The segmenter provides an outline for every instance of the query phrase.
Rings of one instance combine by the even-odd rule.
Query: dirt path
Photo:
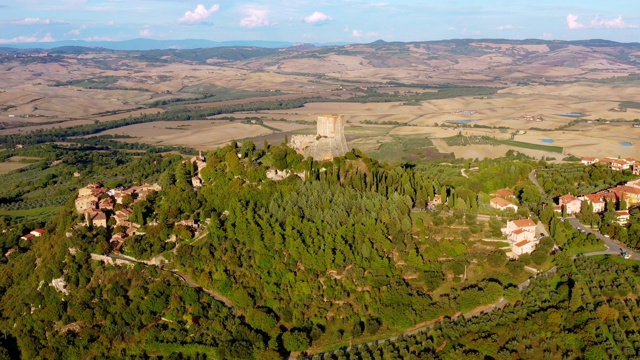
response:
[[[187,286],[197,289],[201,290],[215,299],[221,302],[235,314],[233,315],[243,315],[234,306],[233,302],[229,299],[221,294],[213,290],[203,288],[197,284],[192,280],[185,274],[175,269],[165,269],[161,267],[156,266],[157,267],[162,270],[167,271],[173,274],[183,280]],[[155,266],[146,262],[138,260],[132,257],[112,254],[109,254],[108,257],[114,259],[132,263],[136,263],[141,264],[147,266]]]
[[[352,348],[358,348],[375,344],[382,344],[388,341],[393,341],[397,339],[401,336],[412,335],[429,330],[437,323],[447,318],[445,315],[437,319],[427,321],[416,325],[401,334],[378,340],[368,342],[356,345],[349,346],[340,350],[348,351]],[[507,305],[509,303],[505,298],[500,298],[498,301],[492,304],[483,305],[476,308],[465,313],[458,313],[451,317],[451,321],[455,321],[459,318],[462,317],[466,319],[474,317],[500,309]],[[302,359],[310,359],[319,356],[323,358],[329,355],[335,355],[338,350],[324,353],[312,353]],[[530,279],[518,285],[518,289],[522,291],[530,285],[531,281]],[[541,275],[553,275],[558,269],[554,267]],[[289,360],[296,359],[296,357],[290,357]]]

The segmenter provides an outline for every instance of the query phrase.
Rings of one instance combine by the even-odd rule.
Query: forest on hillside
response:
[[[552,201],[527,179],[531,169],[554,169],[551,165],[514,154],[495,160],[460,160],[393,165],[382,164],[355,150],[333,161],[320,163],[305,159],[286,146],[266,144],[263,150],[248,141],[229,145],[206,154],[206,167],[199,172],[205,186],[195,189],[191,182],[197,168],[179,155],[150,153],[141,156],[122,151],[96,152],[44,146],[23,150],[44,158],[51,153],[66,160],[55,167],[45,159],[5,177],[11,180],[0,192],[5,205],[18,204],[54,188],[61,199],[57,216],[32,221],[3,217],[1,276],[0,328],[8,330],[2,344],[5,355],[20,353],[23,358],[48,357],[78,358],[97,357],[186,357],[238,359],[278,358],[302,352],[319,352],[396,335],[421,323],[451,317],[504,299],[518,308],[535,298],[530,290],[520,293],[517,286],[530,277],[524,266],[546,269],[569,262],[570,255],[598,245],[598,241],[563,222],[543,202]],[[73,205],[76,189],[97,180],[111,187],[157,182],[163,190],[133,204],[132,219],[142,226],[140,233],[127,239],[118,256],[131,256],[140,261],[164,258],[162,267],[133,262],[113,266],[95,259],[111,252],[109,240],[118,227],[81,226]],[[499,248],[505,219],[528,216],[541,220],[551,231],[551,237],[542,240],[536,251],[513,262]],[[512,188],[521,207],[517,213],[500,213],[488,206],[489,193],[502,188]],[[423,356],[449,357],[466,336],[444,340],[421,338]],[[35,226],[43,226],[48,234],[31,242],[18,239]],[[266,178],[268,168],[291,171],[292,175],[278,182]],[[625,280],[623,299],[638,291],[634,280]],[[434,195],[442,195],[446,204],[424,211]],[[586,354],[592,346],[588,344],[566,348],[574,355]],[[179,223],[185,219],[200,224],[198,232]],[[529,314],[521,321],[510,325],[524,330]],[[455,323],[475,333],[473,323]],[[476,350],[494,357],[501,350]],[[478,213],[493,214],[489,220],[478,220]],[[196,287],[182,281],[175,273],[189,278]],[[591,179],[577,176],[576,186]],[[37,180],[26,186],[27,173]],[[460,176],[460,168],[468,169],[468,177]],[[561,246],[562,252],[551,251],[555,243]],[[557,307],[562,317],[568,316],[563,307]],[[83,174],[81,180],[72,175],[75,171]],[[545,344],[552,354],[558,348]]]

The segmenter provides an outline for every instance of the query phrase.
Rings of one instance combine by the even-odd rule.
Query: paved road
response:
[[[545,190],[541,187],[537,180],[536,175],[536,171],[534,168],[529,174],[529,178],[539,189],[544,196],[546,194]]]
[[[169,272],[183,280],[187,286],[197,289],[201,290],[209,295],[215,299],[221,302],[235,314],[237,315],[240,314],[234,307],[232,302],[227,298],[220,294],[214,291],[203,288],[195,283],[186,275],[174,269],[165,269],[161,267],[157,267],[160,269]],[[122,256],[111,253],[107,255],[109,258],[140,264],[146,266],[153,266],[145,262],[141,261],[134,258]]]
[[[355,345],[339,349],[344,351],[348,351],[353,348],[360,348],[366,346],[370,346],[374,344],[382,344],[389,341],[393,341],[397,339],[401,336],[412,335],[429,330],[440,321],[437,321],[432,324],[408,331],[404,332],[403,334],[361,344]],[[498,309],[501,309],[509,303],[508,301],[501,297],[497,302],[490,306],[479,310],[474,310],[467,313],[455,315],[451,317],[451,321],[455,321],[461,317],[467,319],[478,316],[482,314],[487,314]],[[335,354],[338,350],[334,351],[306,356],[300,357],[303,359],[319,359],[326,355]],[[521,291],[530,286],[531,280],[529,279],[518,285],[518,289]],[[558,267],[554,267],[541,275],[545,276],[555,274]],[[298,359],[295,357],[289,357],[289,360],[293,360]]]
[[[592,233],[599,239],[603,241],[607,249],[607,250],[583,254],[584,256],[607,255],[620,255],[621,252],[626,252],[631,255],[633,260],[640,261],[640,253],[630,249],[620,242],[604,236],[598,231],[594,231],[580,223],[577,218],[569,218],[565,221],[567,221],[576,229],[582,232]]]

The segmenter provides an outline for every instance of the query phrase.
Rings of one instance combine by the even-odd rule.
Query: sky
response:
[[[414,0],[220,0],[215,1],[159,0],[0,0],[0,44],[73,40],[100,41],[118,41],[139,38],[164,40],[197,39],[220,41],[254,40],[283,41],[295,43],[367,43],[381,39],[387,41],[420,41],[462,38],[551,39],[562,40],[604,39],[622,42],[635,42],[640,40],[640,9],[637,0],[525,0],[446,0],[442,1]]]

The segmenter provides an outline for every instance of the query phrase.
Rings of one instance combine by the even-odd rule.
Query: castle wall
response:
[[[349,151],[344,132],[345,121],[343,115],[332,115],[318,116],[317,127],[317,135],[294,135],[288,144],[299,153],[306,157],[310,156],[319,161],[326,160],[330,160],[335,157],[343,156]]]
[[[345,123],[343,115],[331,114],[333,115],[326,115],[318,116],[317,123],[317,135],[325,137],[335,137],[339,138],[344,136],[344,129]]]

